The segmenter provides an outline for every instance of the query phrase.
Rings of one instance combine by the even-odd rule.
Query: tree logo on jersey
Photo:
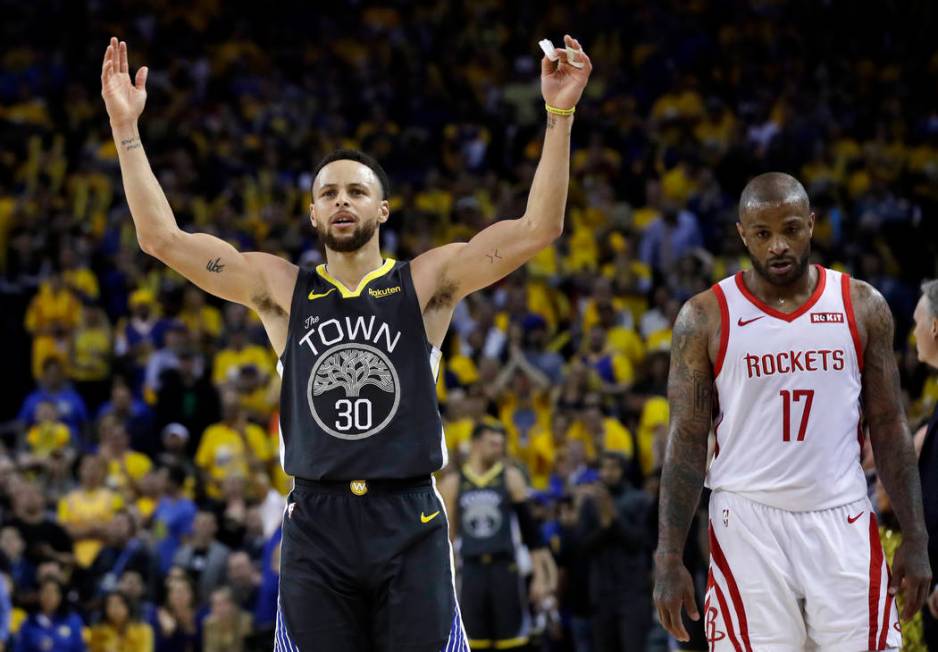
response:
[[[307,396],[312,415],[319,427],[334,437],[350,440],[364,439],[377,433],[389,423],[398,410],[400,398],[400,385],[397,372],[387,355],[377,348],[361,343],[343,343],[326,350],[318,359],[311,371],[307,389]]]
[[[362,388],[367,385],[374,385],[385,391],[393,393],[394,384],[389,367],[378,355],[369,351],[358,349],[345,349],[324,357],[325,361],[318,365],[314,381],[313,393],[317,396],[339,387],[344,388],[346,397],[359,397]]]
[[[481,539],[492,537],[499,531],[502,523],[503,516],[497,504],[483,503],[474,503],[463,509],[462,519],[465,530],[470,536]]]

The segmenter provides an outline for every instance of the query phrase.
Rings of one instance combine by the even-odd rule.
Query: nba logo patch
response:
[[[725,527],[728,527],[728,523],[730,511],[729,509],[723,509],[722,512],[722,520]]]
[[[292,515],[295,507],[295,503],[290,503],[287,508],[287,512],[288,518],[292,519]]]
[[[814,312],[810,314],[810,320],[812,324],[817,323],[844,323],[844,314],[840,312]]]

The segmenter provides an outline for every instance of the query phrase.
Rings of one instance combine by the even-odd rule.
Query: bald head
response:
[[[749,253],[755,272],[771,284],[777,286],[787,286],[802,280],[808,271],[811,238],[814,226],[814,215],[810,209],[808,197],[802,184],[792,176],[777,171],[757,176],[749,182],[743,191],[740,200],[737,230]]]
[[[755,177],[746,186],[741,195],[739,205],[739,220],[745,223],[749,218],[758,214],[766,209],[773,209],[785,206],[806,216],[810,212],[809,198],[802,184],[793,176],[779,172],[769,172]]]

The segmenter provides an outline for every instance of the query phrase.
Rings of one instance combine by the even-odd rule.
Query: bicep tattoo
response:
[[[899,373],[893,349],[894,325],[891,311],[883,296],[870,288],[864,301],[866,305],[864,322],[867,338],[863,359],[863,397],[865,414],[871,426],[878,425],[879,421],[895,419],[901,412],[901,393]]]

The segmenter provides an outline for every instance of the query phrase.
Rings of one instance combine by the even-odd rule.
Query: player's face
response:
[[[938,369],[938,318],[934,317],[929,305],[927,297],[923,295],[919,301],[913,315],[915,323],[914,333],[919,361],[924,362]]]
[[[737,229],[749,253],[755,271],[768,282],[777,286],[786,286],[798,280],[806,272],[810,255],[810,245],[815,219],[814,214],[801,202],[787,202],[750,211],[740,216],[741,221],[737,223]]]
[[[313,186],[313,201],[310,214],[311,221],[320,239],[328,249],[339,252],[350,252],[358,250],[374,237],[378,224],[385,222],[389,214],[388,202],[384,199],[380,182],[369,167],[356,161],[346,160],[337,160],[323,167],[318,174]]]
[[[505,438],[502,433],[494,431],[487,431],[480,439],[480,455],[484,463],[489,464],[493,464],[498,461],[504,456]]]

